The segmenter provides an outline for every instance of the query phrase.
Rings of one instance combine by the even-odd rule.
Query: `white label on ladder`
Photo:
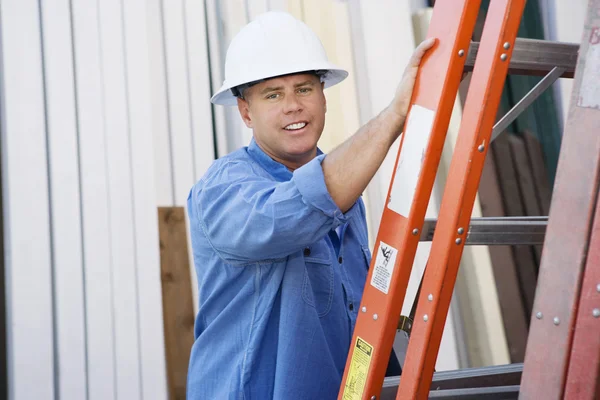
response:
[[[386,294],[388,293],[398,250],[382,241],[380,241],[379,247],[373,272],[371,281],[371,285]]]
[[[388,204],[388,208],[397,213],[407,218],[412,204],[426,149],[431,133],[435,112],[415,104],[411,108],[403,135],[405,136],[403,141],[397,168],[395,173]]]
[[[589,39],[589,45],[585,57],[585,65],[582,77],[579,96],[577,103],[579,107],[591,108],[600,110],[600,27],[592,27]]]

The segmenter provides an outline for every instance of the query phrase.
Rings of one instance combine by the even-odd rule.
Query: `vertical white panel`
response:
[[[267,0],[267,4],[268,10],[273,10],[288,11],[288,0]]]
[[[154,156],[151,117],[152,104],[151,100],[149,59],[146,18],[147,18],[146,0],[124,0],[123,4],[128,102],[131,144],[131,157],[133,184],[135,243],[137,259],[138,305],[140,336],[140,358],[143,400],[161,400],[167,398],[165,352],[160,265],[158,223],[155,192],[155,175],[152,167]]]
[[[206,0],[206,18],[208,30],[210,60],[211,64],[211,81],[212,93],[216,93],[222,85],[224,78],[225,47],[220,44],[224,40],[223,36],[222,21],[220,11],[220,0]],[[214,122],[216,130],[217,148],[217,156],[221,157],[229,152],[228,139],[226,120],[226,108],[219,105],[213,106],[214,114]]]
[[[1,3],[0,8],[2,94],[2,157],[5,254],[5,276],[7,308],[7,356],[9,399],[54,399],[54,378],[53,321],[49,202],[44,94],[42,74],[42,57],[38,0],[21,0]]]
[[[205,8],[203,2],[192,0],[185,0],[184,4],[187,39],[188,69],[189,73],[189,90],[191,109],[192,132],[195,172],[194,181],[199,180],[215,158],[214,143],[214,128],[212,112],[212,106],[210,102],[211,92],[211,81]],[[189,224],[185,224],[188,230],[188,247],[190,251],[190,258],[192,290],[194,301],[194,311],[198,312],[198,294],[197,277],[195,271],[191,249],[191,236],[189,232]],[[190,182],[191,187],[194,182]]]
[[[107,144],[105,138],[104,104],[99,19],[97,4],[78,1],[72,1],[74,47],[79,133],[79,140],[84,253],[87,334],[88,382],[89,400],[108,400],[115,399],[115,384],[116,374],[114,324],[113,317],[114,302],[112,284],[112,264],[110,234],[110,220],[108,190],[108,169]]]
[[[50,176],[53,248],[55,314],[58,390],[59,398],[78,400],[86,397],[87,385],[86,378],[84,301],[80,206],[78,153],[71,28],[71,14],[68,0],[52,1],[45,0],[41,3],[46,95],[46,102]]]
[[[195,169],[193,163],[193,153],[189,95],[188,88],[188,76],[185,23],[184,15],[183,0],[163,1],[163,16],[165,36],[167,64],[169,109],[173,167],[174,175],[175,205],[181,206],[185,204],[190,188],[194,181]]]
[[[249,21],[249,9],[245,6],[249,6],[250,0],[241,8],[239,0],[219,0],[220,10],[220,16],[225,22],[223,25],[223,30],[220,37],[220,43],[222,50],[222,54],[225,54],[231,41],[234,37]],[[247,127],[241,118],[237,107],[229,107],[217,106],[225,110],[227,145],[227,152],[233,151],[243,146],[248,145],[252,136],[252,130]]]
[[[206,30],[206,17],[203,3],[193,0],[184,0],[185,24],[187,35],[187,46],[189,81],[189,90],[191,110],[192,134],[195,165],[196,170],[194,180],[197,181],[206,171],[214,159],[214,148],[212,110],[210,100],[211,95],[210,84],[210,70]]]
[[[109,185],[108,189],[109,197],[111,236],[112,275],[114,304],[116,371],[116,391],[118,399],[141,399],[140,342],[139,344],[138,294],[136,270],[136,249],[135,245],[132,188],[132,164],[128,121],[127,84],[125,73],[125,52],[123,40],[123,18],[120,0],[103,0],[99,2],[102,61],[104,80],[104,96],[105,124]]]
[[[165,46],[163,32],[162,0],[148,0],[147,5],[148,24],[149,62],[151,78],[152,113],[151,118],[154,143],[154,159],[156,179],[156,198],[158,206],[174,206],[173,170],[172,166],[167,85],[165,59]]]
[[[255,19],[258,15],[269,11],[269,0],[246,0],[247,6],[247,14],[250,20]]]
[[[554,40],[579,44],[582,38],[586,12],[588,1],[584,0],[567,1],[561,0],[549,0],[554,2],[552,9],[555,11],[556,23],[554,31],[556,37],[551,37],[550,40]],[[573,82],[573,79],[560,79],[559,82],[561,94],[560,99],[562,106],[562,121],[566,120],[568,114]]]

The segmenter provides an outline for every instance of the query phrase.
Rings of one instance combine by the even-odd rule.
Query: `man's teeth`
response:
[[[301,129],[306,126],[306,123],[301,122],[303,123],[298,123],[289,125],[284,128],[284,129],[289,130],[294,130]]]

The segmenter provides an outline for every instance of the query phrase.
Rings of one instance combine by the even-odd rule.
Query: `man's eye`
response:
[[[297,91],[299,91],[299,93],[304,94],[308,93],[312,90],[309,88],[301,88]]]
[[[267,95],[266,99],[276,99],[279,95],[275,93]]]

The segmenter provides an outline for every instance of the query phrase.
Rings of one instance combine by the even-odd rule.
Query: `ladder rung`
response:
[[[466,237],[465,245],[536,245],[543,244],[548,220],[548,217],[542,216],[538,217],[490,217],[472,218],[468,230],[462,234],[456,233],[456,237],[462,240]],[[420,237],[420,241],[432,241],[435,230],[437,219],[433,218],[429,218],[424,221],[422,233]]]
[[[508,74],[542,76],[547,74],[555,67],[565,68],[565,72],[560,76],[564,78],[573,78],[579,50],[579,44],[531,39],[518,38],[515,44],[509,66]],[[472,71],[480,42],[472,42],[469,51],[465,66],[465,71]]]
[[[485,387],[479,388],[473,388],[455,389],[435,391],[431,391],[429,395],[429,399],[453,399],[476,400],[518,400],[520,385],[513,385],[511,386]]]
[[[444,393],[450,393],[465,389],[474,390],[478,388],[482,388],[489,389],[490,387],[505,388],[504,393],[512,393],[516,388],[517,392],[519,386],[523,369],[523,363],[514,363],[505,365],[474,368],[468,368],[456,370],[435,372],[432,381],[430,395]],[[383,388],[381,394],[381,400],[389,399],[392,400],[396,398],[400,377],[387,377],[384,381]],[[508,392],[506,388],[511,388]]]

